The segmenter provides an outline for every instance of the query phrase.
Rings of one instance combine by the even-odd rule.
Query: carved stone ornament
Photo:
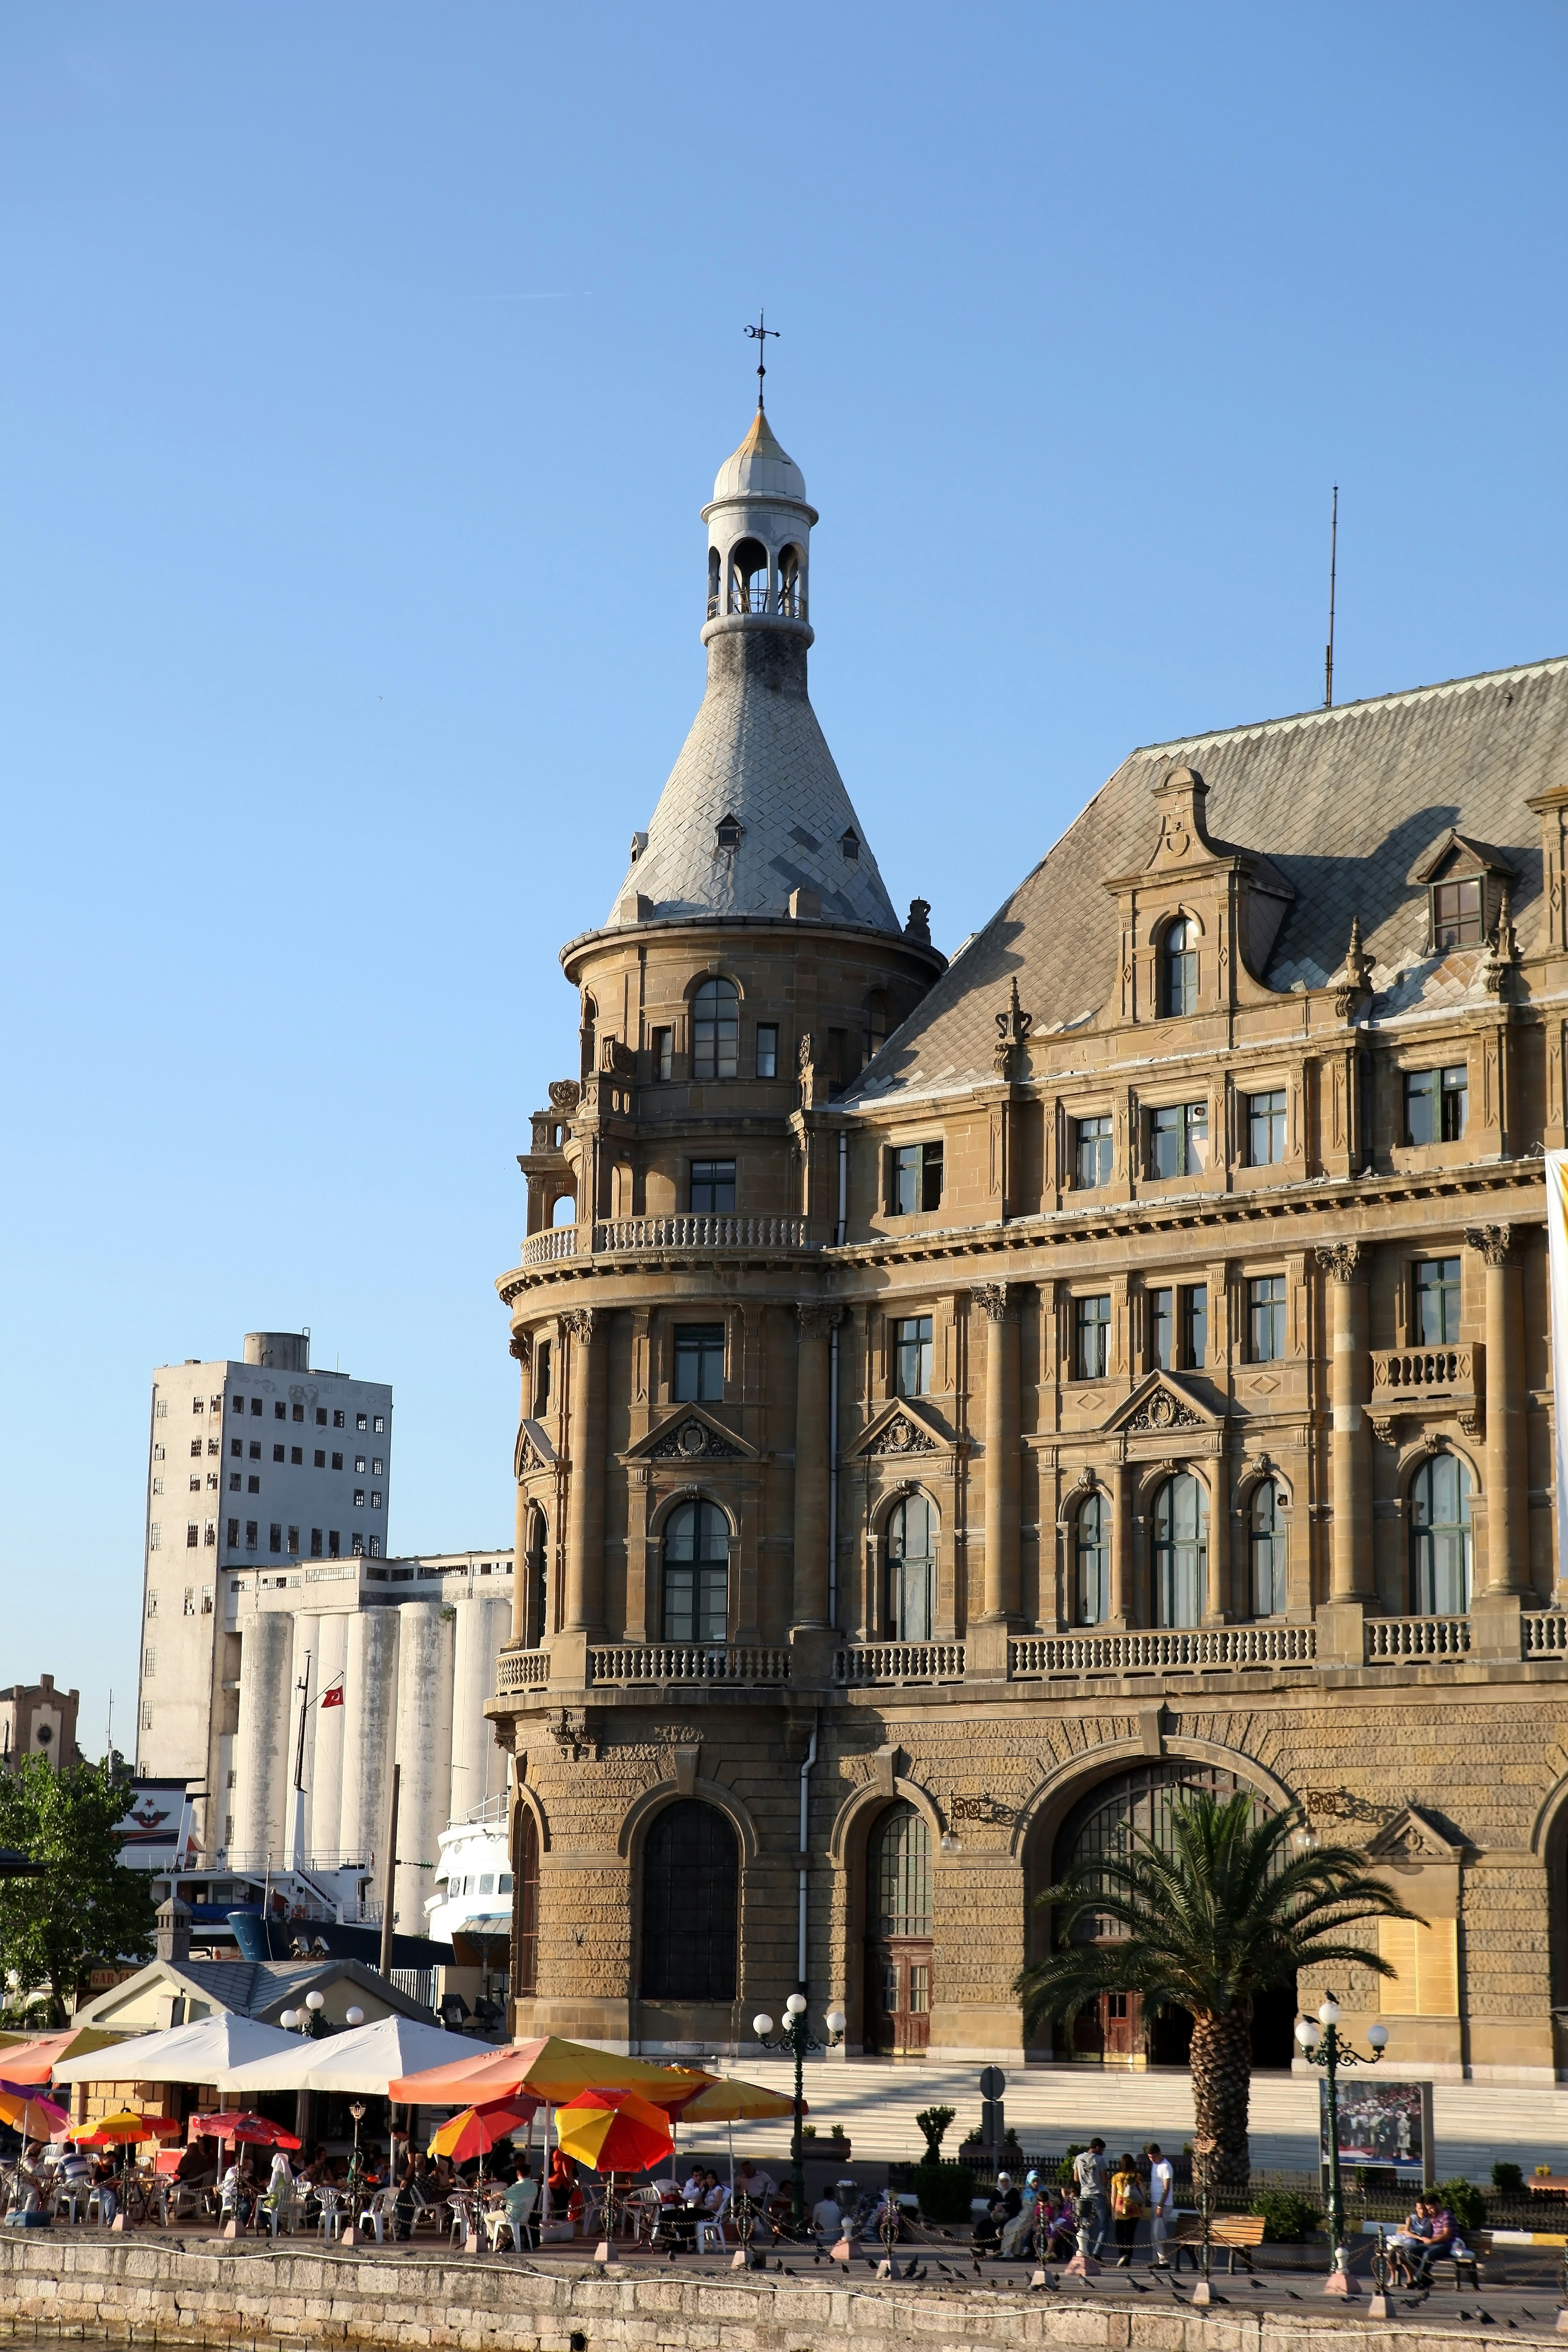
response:
[[[1205,1424],[1201,1416],[1168,1389],[1162,1387],[1157,1389],[1122,1425],[1127,1433],[1163,1433],[1173,1430],[1203,1428]]]
[[[509,1354],[521,1364],[527,1365],[531,1360],[531,1340],[529,1335],[521,1332],[513,1332],[509,1342]]]
[[[552,1108],[563,1116],[569,1116],[578,1108],[581,1099],[582,1087],[578,1082],[567,1080],[550,1082],[548,1088],[549,1098]]]
[[[878,1455],[905,1456],[915,1454],[933,1453],[938,1450],[934,1440],[906,1415],[899,1414],[889,1421],[879,1433],[871,1451]]]
[[[1502,891],[1497,930],[1483,961],[1481,978],[1487,990],[1500,998],[1510,995],[1521,961],[1516,929],[1511,918],[1511,893],[1506,883]]]
[[[1467,1228],[1465,1234],[1466,1245],[1480,1254],[1489,1267],[1500,1267],[1511,1262],[1511,1226],[1506,1223]]]
[[[1386,1821],[1366,1845],[1369,1859],[1399,1863],[1454,1862],[1462,1858],[1462,1849],[1447,1839],[1419,1808],[1407,1804]]]
[[[1335,1008],[1337,1017],[1347,1020],[1372,992],[1373,964],[1363,945],[1359,914],[1352,917],[1351,937],[1343,969],[1343,980],[1336,991]]]
[[[988,1283],[972,1286],[971,1298],[992,1324],[1018,1319],[1018,1304],[1016,1290],[1006,1283]]]
[[[649,1450],[648,1458],[655,1461],[690,1461],[741,1458],[742,1448],[720,1434],[711,1425],[693,1416],[665,1432]]]
[[[947,1808],[948,1816],[952,1822],[966,1821],[1007,1825],[1016,1821],[1016,1809],[994,1799],[987,1793],[976,1796],[955,1795]]]
[[[635,1078],[637,1072],[637,1056],[635,1051],[616,1037],[606,1037],[601,1040],[600,1071],[602,1075],[621,1078]]]
[[[842,1322],[845,1311],[844,1307],[837,1303],[813,1303],[798,1305],[797,1312],[801,1338],[807,1339],[825,1339]]]
[[[1327,1278],[1342,1283],[1352,1282],[1358,1277],[1361,1251],[1359,1243],[1352,1241],[1317,1245],[1315,1255],[1319,1268]]]
[[[597,1310],[584,1307],[566,1310],[560,1317],[560,1328],[576,1343],[585,1346],[590,1345],[594,1338]]]
[[[602,1745],[595,1730],[591,1728],[587,1710],[562,1708],[557,1718],[550,1720],[550,1732],[563,1759],[577,1763],[585,1760],[599,1761]]]
[[[801,1036],[797,1052],[797,1066],[803,1076],[810,1070],[815,1061],[815,1047],[814,1037],[810,1032],[805,1032]]]
[[[1015,1075],[1015,1055],[1026,1046],[1033,1024],[1033,1015],[1021,1010],[1016,976],[1010,982],[1009,1003],[1005,1011],[994,1016],[998,1033],[998,1042],[994,1052],[994,1065],[997,1075],[1007,1078]]]

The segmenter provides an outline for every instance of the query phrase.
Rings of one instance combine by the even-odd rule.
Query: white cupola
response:
[[[716,476],[712,499],[701,511],[709,530],[707,615],[710,622],[750,618],[806,624],[808,615],[809,532],[818,515],[807,501],[803,473],[780,446],[760,404],[751,430]]]

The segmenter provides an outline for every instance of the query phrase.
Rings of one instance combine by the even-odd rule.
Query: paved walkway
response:
[[[1130,2073],[1068,2066],[1006,2069],[1005,2117],[1027,2151],[1048,2152],[1098,2134],[1116,2146],[1139,2144],[1152,2137],[1180,2148],[1194,2129],[1190,2076],[1173,2070]],[[816,2061],[807,2062],[805,2084],[812,2118],[824,2137],[834,2122],[845,2126],[855,2154],[869,2159],[914,2160],[923,2146],[914,2115],[928,2105],[948,2105],[958,2112],[946,2141],[950,2155],[980,2119],[979,2068],[943,2064]],[[1486,2182],[1496,2159],[1518,2161],[1527,2175],[1538,2162],[1568,2173],[1568,2088],[1438,2083],[1434,2095],[1437,2171]],[[1263,2074],[1251,2085],[1252,2161],[1261,2168],[1310,2171],[1316,2167],[1319,2079],[1315,2074]],[[779,2156],[787,2148],[787,2128],[769,2124],[735,2127],[736,2150]],[[794,2071],[785,2062],[749,2058],[734,2071],[788,2092]]]

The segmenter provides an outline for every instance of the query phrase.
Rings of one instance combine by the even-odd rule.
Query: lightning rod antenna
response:
[[[1328,641],[1325,653],[1325,685],[1324,708],[1332,708],[1337,552],[1337,484],[1333,487],[1331,537],[1331,590]]]

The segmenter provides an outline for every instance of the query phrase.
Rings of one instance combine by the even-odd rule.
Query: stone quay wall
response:
[[[1285,2318],[1263,2311],[1136,2309],[1058,2291],[1046,2297],[980,2288],[907,2291],[829,2278],[672,2275],[661,2271],[536,2270],[515,2263],[369,2253],[204,2248],[78,2238],[14,2240],[8,2232],[0,2242],[0,2338],[53,2335],[200,2346],[426,2347],[432,2352],[986,2352],[1057,2346],[1111,2352],[1328,2352],[1327,2336],[1353,2338],[1356,2352],[1454,2352],[1468,2338],[1433,2327],[1368,2322],[1339,2305]],[[1561,2340],[1519,2330],[1519,2344]]]

